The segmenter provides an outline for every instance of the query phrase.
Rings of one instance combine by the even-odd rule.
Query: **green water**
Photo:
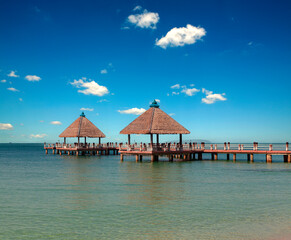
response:
[[[119,156],[99,156],[85,157],[45,155],[41,145],[17,144],[0,144],[0,239],[157,239],[291,239],[291,164],[281,163],[266,164],[262,162],[248,163],[244,161],[231,162],[221,161],[166,162],[152,163],[146,161],[137,164],[133,158],[127,157],[125,162],[119,163]]]

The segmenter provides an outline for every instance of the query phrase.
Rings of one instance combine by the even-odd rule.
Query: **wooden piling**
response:
[[[268,163],[272,163],[272,155],[270,154],[266,154],[266,162]]]
[[[123,154],[120,154],[120,160],[122,163],[124,159]]]
[[[230,160],[229,154],[227,154],[227,160]]]
[[[250,154],[247,154],[247,161],[250,161]]]
[[[253,162],[254,162],[254,154],[250,154],[250,161]]]
[[[198,160],[202,160],[202,153],[198,153]]]
[[[136,162],[140,161],[139,160],[139,155],[136,155]]]
[[[214,160],[218,160],[218,153],[215,153],[214,156]]]
[[[233,160],[235,163],[236,159],[236,154],[234,152],[233,156]]]

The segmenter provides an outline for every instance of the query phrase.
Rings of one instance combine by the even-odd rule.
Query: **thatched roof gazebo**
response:
[[[68,137],[73,138],[77,137],[78,139],[78,146],[80,141],[80,137],[84,137],[85,141],[85,145],[86,143],[86,138],[99,138],[99,144],[101,144],[101,138],[105,138],[106,137],[104,133],[95,126],[92,122],[87,119],[83,111],[82,113],[79,118],[78,118],[67,128],[58,136],[62,138],[64,138],[64,143],[66,143],[66,138]]]
[[[153,134],[157,134],[157,144],[159,144],[159,134],[179,134],[180,136],[179,142],[182,144],[182,134],[190,134],[190,132],[171,117],[160,109],[156,101],[154,100],[149,109],[137,118],[121,131],[120,130],[120,134],[128,134],[128,144],[130,144],[130,134],[150,134],[150,140],[151,146],[153,143]]]

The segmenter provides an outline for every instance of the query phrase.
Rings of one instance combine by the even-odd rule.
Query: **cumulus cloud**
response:
[[[147,28],[156,29],[156,25],[159,21],[159,13],[149,12],[145,9],[142,13],[138,14],[133,14],[129,16],[128,15],[127,21],[137,27],[143,28]],[[139,6],[138,6],[134,8],[134,12],[135,11],[143,9]]]
[[[190,88],[184,87],[182,91],[180,92],[187,94],[185,95],[192,96],[194,95],[201,90],[194,88]]]
[[[180,88],[180,84],[176,84],[170,87],[173,89],[179,89]]]
[[[51,121],[50,124],[55,125],[61,125],[63,124],[59,121]]]
[[[95,109],[93,108],[82,108],[79,110],[84,111],[93,111]]]
[[[204,36],[206,35],[206,32],[204,28],[198,27],[193,26],[189,24],[188,23],[186,27],[176,28],[176,27],[170,30],[166,35],[166,36],[156,40],[156,45],[160,47],[165,49],[168,47],[173,47],[182,46],[186,45],[193,44],[198,40],[199,40]]]
[[[21,98],[19,98],[19,101],[22,102],[24,100]]]
[[[77,88],[84,88],[83,90],[79,90],[77,91],[86,95],[104,96],[105,95],[109,93],[109,91],[107,88],[107,87],[99,85],[98,83],[93,80],[91,80],[87,81],[86,78],[82,78],[82,79],[72,81],[74,82],[69,83]]]
[[[108,102],[110,102],[106,99],[102,99],[98,101],[97,102],[97,103]]]
[[[4,79],[0,81],[2,82],[0,83],[6,83],[8,81]]]
[[[176,114],[174,113],[170,113],[169,116],[174,116]]]
[[[202,102],[208,104],[212,104],[216,102],[217,101],[224,101],[228,100],[224,97],[225,95],[225,93],[221,94],[214,94],[213,91],[206,90],[204,87],[202,90],[202,92],[206,94],[206,97],[204,98],[202,98]]]
[[[13,130],[13,126],[9,123],[0,123],[0,130]]]
[[[172,92],[172,95],[179,95],[181,93],[177,92]]]
[[[119,113],[124,114],[129,114],[140,115],[146,111],[145,109],[141,108],[130,108],[132,109],[124,110],[118,110]]]
[[[42,79],[38,76],[34,75],[27,75],[25,78],[26,80],[31,81],[39,81]]]
[[[142,10],[142,7],[138,5],[139,6],[137,6],[132,10],[134,11],[138,11]]]
[[[47,136],[47,134],[30,134],[30,138],[43,138]]]
[[[8,91],[19,92],[19,90],[12,87],[6,89],[10,90]]]
[[[107,69],[103,69],[99,72],[102,74],[107,74],[108,73]]]
[[[15,71],[11,71],[7,76],[12,77],[18,77],[20,76],[15,74],[16,72]]]

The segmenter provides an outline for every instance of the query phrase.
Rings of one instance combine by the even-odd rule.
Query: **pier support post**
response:
[[[76,153],[76,156],[79,156],[79,151],[77,149]]]
[[[291,163],[291,155],[289,153],[288,158],[288,163]]]
[[[171,153],[168,157],[170,162],[173,162],[173,155]]]
[[[202,160],[202,153],[198,153],[198,160]]]
[[[48,154],[48,150],[46,148],[45,153]]]
[[[234,152],[233,157],[233,162],[237,161],[236,160],[236,154]]]
[[[194,153],[191,155],[193,156],[193,160],[196,160],[196,154]]]
[[[283,155],[283,159],[285,163],[288,162],[288,155]]]
[[[227,154],[227,160],[230,160],[229,154]]]
[[[154,162],[155,160],[155,156],[153,155],[151,155],[151,162]]]
[[[136,162],[140,161],[139,160],[139,155],[136,155]]]
[[[247,161],[250,161],[250,154],[247,154]]]
[[[67,151],[67,154],[70,155],[70,151]]]
[[[253,162],[254,162],[254,154],[250,154],[250,161]]]
[[[211,160],[214,160],[214,153],[211,153]]]
[[[143,156],[141,155],[139,155],[139,161],[143,162],[142,161]]]
[[[62,150],[60,150],[59,153],[59,155],[62,155]]]
[[[214,155],[214,159],[217,160],[218,160],[218,153],[215,153]]]
[[[272,163],[272,155],[270,154],[266,154],[266,162],[268,163]]]
[[[55,149],[53,149],[52,153],[55,154]]]
[[[123,162],[124,158],[123,154],[120,154],[120,161]]]

